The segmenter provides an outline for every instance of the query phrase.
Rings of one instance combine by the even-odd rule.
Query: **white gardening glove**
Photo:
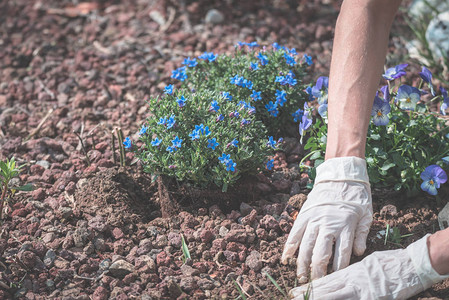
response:
[[[311,278],[315,279],[326,275],[328,263],[332,254],[332,248],[335,241],[335,252],[333,264],[333,271],[348,267],[352,250],[357,255],[362,255],[366,247],[366,240],[372,220],[372,206],[371,193],[365,160],[357,157],[341,157],[329,159],[317,167],[317,173],[314,186],[297,217],[285,245],[281,261],[285,265],[299,247],[299,253],[297,259],[297,276],[300,283],[308,282],[309,267],[311,267]]]
[[[344,269],[314,281],[309,284],[295,288],[290,291],[290,296],[294,299],[303,300],[305,292],[309,289],[310,296],[308,299],[348,300],[395,299],[406,299],[415,295],[427,289],[433,284],[443,280],[449,277],[449,275],[443,276],[438,274],[431,266],[427,244],[428,235],[413,243],[405,249],[374,252],[361,261],[350,266]]]

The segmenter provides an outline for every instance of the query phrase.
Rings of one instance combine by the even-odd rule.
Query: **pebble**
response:
[[[224,21],[224,17],[222,13],[219,11],[215,9],[212,9],[208,11],[206,15],[205,20],[206,23],[219,24],[223,22]]]
[[[126,261],[124,260],[118,260],[114,262],[114,263],[110,265],[109,270],[110,274],[114,277],[121,278],[125,277],[128,274],[134,272],[134,266]]]

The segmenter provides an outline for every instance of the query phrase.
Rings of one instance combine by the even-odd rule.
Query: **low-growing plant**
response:
[[[265,276],[269,279],[276,288],[283,296],[284,298],[282,299],[288,299],[287,292],[282,289],[275,279],[269,274],[266,272],[265,271]]]
[[[33,186],[31,184],[27,184],[22,186],[16,187],[10,185],[11,180],[19,175],[22,166],[16,166],[16,162],[14,156],[10,159],[6,159],[6,161],[0,161],[0,182],[1,186],[0,207],[0,220],[4,219],[3,218],[3,213],[4,203],[9,199],[14,196],[16,191],[29,191],[33,190]]]
[[[123,142],[126,148],[135,150],[144,167],[145,171],[153,174],[169,176],[181,182],[186,182],[198,187],[208,187],[214,184],[220,187],[225,191],[243,175],[257,174],[261,169],[273,167],[273,160],[266,159],[280,144],[273,136],[280,128],[280,124],[292,123],[300,119],[302,112],[300,108],[305,100],[304,86],[301,81],[306,65],[311,64],[311,58],[305,55],[297,62],[296,51],[274,44],[272,50],[252,51],[258,46],[254,43],[241,43],[233,57],[206,53],[194,59],[184,59],[184,66],[173,71],[172,77],[182,82],[180,88],[174,88],[172,84],[165,87],[165,96],[149,99],[150,116],[139,132],[141,147],[135,147],[128,136]],[[241,47],[248,47],[249,51],[243,51]]]
[[[431,94],[433,98],[429,102],[442,100],[440,113],[444,115],[449,101],[447,91],[441,87],[439,96],[435,91],[432,82],[432,74],[424,66],[420,75],[422,79],[419,88],[400,83],[397,79],[405,75],[406,64],[388,69],[383,76],[388,81],[388,85],[383,86],[376,96],[372,110],[372,119],[367,134],[366,159],[370,181],[374,187],[389,188],[399,191],[407,191],[409,195],[416,194],[420,188],[432,195],[437,195],[437,188],[448,179],[442,168],[448,160],[449,150],[449,128],[438,113],[429,111],[426,103],[422,100],[422,96]],[[300,131],[303,138],[306,132],[311,132],[304,148],[310,152],[304,159],[315,160],[315,168],[324,161],[324,156],[327,138],[327,82],[320,87],[315,86],[312,90],[322,90],[321,100],[311,92],[318,103],[318,113],[314,124],[312,114],[315,107],[306,103],[304,116],[300,124]],[[314,167],[310,173],[313,179],[315,175]],[[429,89],[422,89],[424,82]]]
[[[408,237],[413,235],[413,233],[401,235],[400,230],[398,227],[392,227],[392,229],[388,223],[386,227],[384,244],[385,246],[387,242],[390,242],[396,245],[401,246],[402,246],[401,242],[402,238]]]

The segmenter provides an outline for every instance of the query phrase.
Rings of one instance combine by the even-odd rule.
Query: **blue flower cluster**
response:
[[[258,43],[255,41],[249,43],[245,42],[238,42],[237,45],[238,46],[240,47],[247,46],[251,49],[256,47],[260,47]]]
[[[173,91],[173,85],[169,84],[171,85],[166,86],[164,89],[165,94],[170,95],[172,95]]]
[[[280,106],[282,107],[285,103],[287,101],[286,97],[287,93],[284,91],[280,90],[276,90],[275,97],[276,95],[276,103]]]
[[[226,166],[226,170],[234,172],[235,171],[236,163],[234,163],[232,159],[231,159],[229,154],[227,154],[223,153],[221,157],[218,158],[220,162]]]
[[[231,84],[234,84],[241,87],[245,87],[251,90],[253,86],[253,83],[249,80],[246,79],[242,76],[236,75],[230,79]]]
[[[176,124],[175,115],[171,115],[167,120],[167,117],[160,118],[157,124],[160,125],[165,125],[167,129],[171,129]]]
[[[186,65],[188,67],[193,67],[197,66],[198,63],[196,59],[195,58],[191,59],[190,58],[189,56],[188,58],[184,59],[183,64],[184,65]]]
[[[170,152],[170,153],[174,152],[183,145],[182,144],[183,139],[180,139],[177,135],[172,141],[172,146],[167,146],[166,151]]]
[[[299,122],[301,119],[303,115],[303,113],[304,111],[300,109],[299,108],[296,112],[292,113],[293,118],[294,122]]]
[[[272,116],[277,117],[279,113],[279,111],[277,107],[277,103],[273,103],[271,100],[269,103],[265,105],[265,107],[268,111],[268,113]]]
[[[200,58],[198,59],[206,60],[210,62],[211,62],[215,61],[218,56],[219,55],[217,55],[212,52],[205,52],[197,58]]]
[[[195,125],[195,129],[188,135],[190,136],[192,141],[200,138],[200,135],[209,136],[211,132],[210,131],[208,126],[205,126],[202,124],[198,125]]]
[[[186,68],[186,66],[184,66],[172,71],[171,79],[172,78],[182,81],[183,81],[187,79]]]
[[[279,82],[282,85],[287,85],[287,84],[291,86],[295,86],[297,84],[297,80],[293,77],[295,77],[294,73],[290,71],[286,76],[276,76],[275,82]]]
[[[267,56],[262,54],[262,52],[259,52],[257,56],[257,57],[259,60],[262,66],[264,66],[268,63],[268,59]]]
[[[285,53],[284,56],[284,57],[286,60],[287,65],[292,66],[294,66],[296,63],[295,58],[292,56]]]

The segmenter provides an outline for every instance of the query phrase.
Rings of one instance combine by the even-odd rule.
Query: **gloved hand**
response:
[[[290,291],[290,296],[294,299],[303,300],[305,292],[309,289],[309,299],[349,300],[394,299],[406,299],[415,295],[427,289],[433,284],[443,280],[449,277],[449,275],[441,276],[432,267],[430,261],[427,242],[428,235],[410,245],[405,249],[375,252],[365,258],[361,261],[350,266],[344,269],[314,281],[309,284],[295,288]]]
[[[308,282],[309,266],[311,266],[311,278],[316,279],[326,275],[327,266],[332,255],[332,248],[335,241],[335,252],[333,264],[333,271],[348,267],[352,250],[357,255],[362,255],[366,247],[366,240],[372,220],[372,206],[371,193],[365,160],[357,157],[341,157],[329,159],[317,167],[317,174],[314,186],[297,217],[286,242],[281,260],[285,265],[299,247],[299,252],[297,260],[297,276],[300,283]]]

